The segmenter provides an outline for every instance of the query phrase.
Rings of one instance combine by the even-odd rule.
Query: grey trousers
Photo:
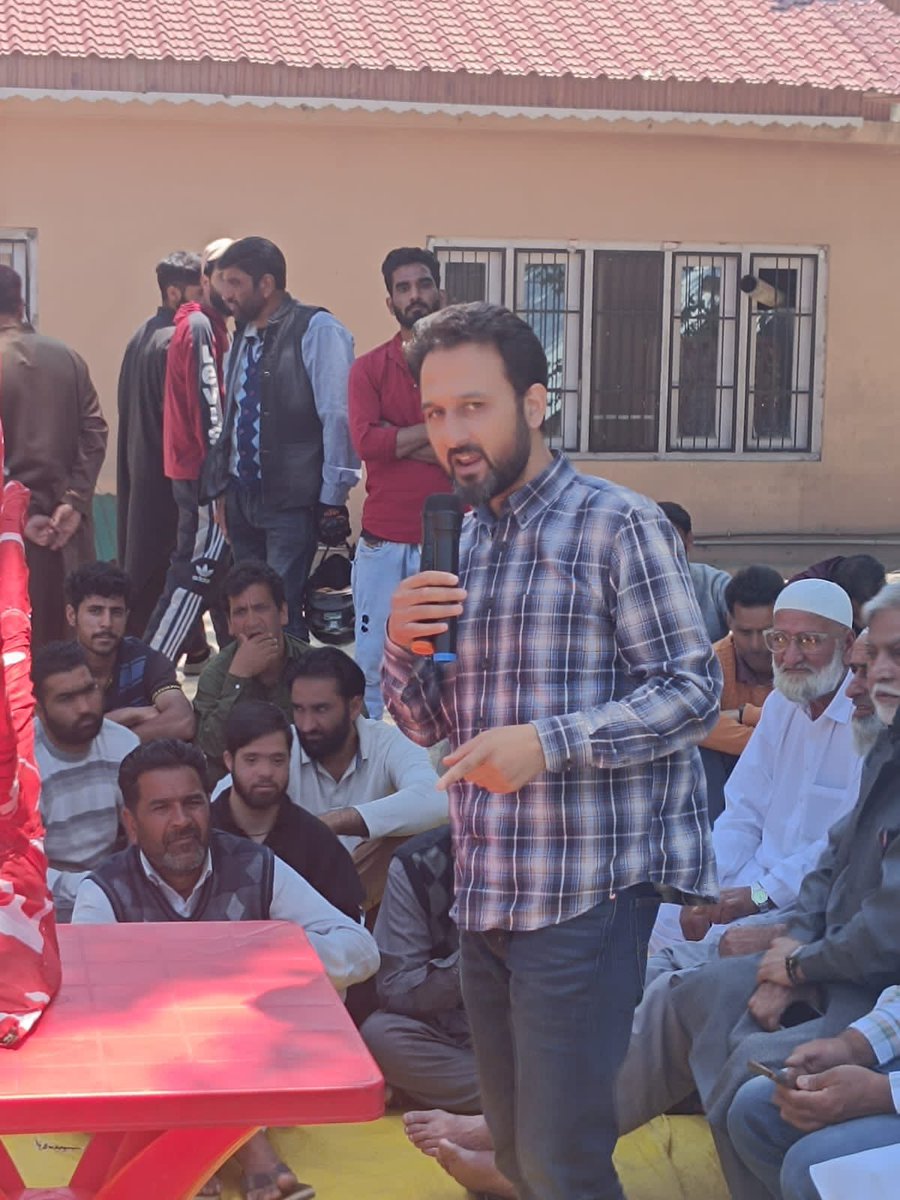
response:
[[[368,1017],[359,1031],[389,1084],[426,1108],[439,1108],[462,1113],[480,1113],[481,1103],[474,1054],[470,1039],[463,1040],[427,1022],[379,1010]]]

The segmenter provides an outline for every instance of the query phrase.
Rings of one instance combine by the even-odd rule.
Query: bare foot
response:
[[[493,1151],[487,1150],[471,1150],[444,1139],[439,1144],[436,1157],[439,1163],[452,1178],[468,1190],[477,1193],[487,1192],[507,1200],[516,1200],[514,1191],[510,1182],[496,1167]]]
[[[455,1114],[439,1109],[422,1111],[412,1111],[405,1113],[403,1118],[406,1135],[413,1144],[424,1153],[436,1157],[439,1143],[442,1139],[447,1139],[459,1146],[475,1150],[493,1150],[491,1136],[483,1116]]]

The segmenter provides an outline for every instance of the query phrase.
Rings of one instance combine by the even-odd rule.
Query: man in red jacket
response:
[[[168,348],[163,413],[163,449],[165,474],[172,482],[172,491],[178,510],[177,538],[163,590],[144,635],[144,640],[176,663],[195,619],[209,606],[211,587],[221,576],[228,550],[224,535],[214,519],[214,505],[205,490],[204,473],[208,452],[218,439],[222,428],[223,364],[230,340],[225,318],[230,314],[216,286],[217,263],[232,241],[224,237],[209,244],[202,255],[202,304],[184,303],[175,314],[175,330]]]
[[[352,580],[355,611],[355,656],[366,677],[365,703],[370,717],[379,719],[383,711],[380,676],[385,627],[393,592],[399,581],[419,571],[422,509],[428,494],[451,491],[449,478],[438,464],[425,432],[419,391],[407,366],[403,346],[412,336],[415,321],[442,308],[444,297],[440,290],[440,262],[430,250],[407,247],[390,250],[381,267],[387,291],[387,308],[401,326],[398,335],[355,360],[349,378],[349,425],[354,448],[366,466],[366,496],[362,517],[362,530],[355,555]]]

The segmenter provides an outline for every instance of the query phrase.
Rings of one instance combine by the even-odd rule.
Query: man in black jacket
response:
[[[249,557],[266,561],[284,579],[288,608],[287,633],[309,640],[303,613],[303,593],[318,539],[331,546],[346,540],[350,531],[346,502],[348,492],[360,478],[360,465],[349,438],[347,414],[347,384],[354,346],[349,332],[327,310],[299,303],[286,292],[286,262],[280,249],[265,238],[247,237],[232,244],[219,259],[221,294],[242,330],[231,351],[227,373],[224,428],[210,459],[210,492],[220,496],[219,518],[224,524],[237,563]]]
[[[156,274],[161,301],[156,313],[142,324],[127,343],[118,381],[117,518],[118,560],[133,582],[134,594],[128,633],[141,637],[162,590],[176,533],[177,511],[163,467],[163,403],[168,345],[174,332],[174,314],[184,302],[199,302],[202,294],[200,257],[194,253],[178,250],[157,263]]]

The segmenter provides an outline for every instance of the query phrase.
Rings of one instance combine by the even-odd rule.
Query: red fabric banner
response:
[[[15,1047],[26,1037],[60,986],[60,964],[53,906],[46,878],[47,867],[39,807],[40,780],[34,758],[33,713],[34,703],[30,678],[31,658],[31,629],[28,578],[23,536],[30,492],[14,480],[5,484],[0,505],[0,706],[0,1046]],[[0,475],[2,479],[2,433],[0,429]]]

